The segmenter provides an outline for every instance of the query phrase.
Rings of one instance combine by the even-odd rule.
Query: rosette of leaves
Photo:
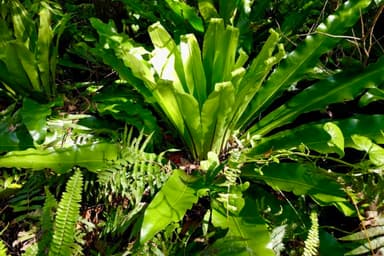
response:
[[[240,243],[239,253],[255,252],[265,255],[272,253],[267,248],[268,234],[264,224],[253,215],[251,198],[242,196],[248,185],[227,181],[228,192],[219,194],[220,189],[214,185],[216,176],[222,169],[217,156],[227,151],[230,139],[240,130],[242,139],[249,141],[244,151],[246,158],[239,158],[242,162],[253,161],[261,158],[271,151],[294,149],[303,145],[320,153],[336,153],[343,157],[345,146],[371,151],[368,147],[359,144],[367,143],[361,136],[374,144],[383,142],[381,131],[383,124],[381,115],[358,115],[348,119],[305,124],[293,129],[286,129],[302,114],[325,109],[328,105],[353,100],[369,88],[375,87],[384,81],[384,58],[360,70],[335,72],[324,79],[312,83],[289,99],[280,98],[284,93],[299,82],[306,80],[308,74],[319,62],[321,56],[329,51],[341,40],[340,36],[358,20],[359,16],[372,2],[365,0],[347,1],[332,15],[327,19],[293,51],[287,55],[279,41],[280,35],[273,30],[256,57],[250,61],[245,52],[238,48],[239,30],[231,25],[226,26],[221,18],[211,19],[206,29],[201,48],[198,39],[192,34],[183,35],[177,40],[173,40],[170,34],[158,22],[148,28],[154,50],[147,50],[123,34],[118,34],[111,23],[105,24],[95,19],[90,20],[99,33],[100,43],[93,51],[133,86],[164,115],[183,141],[196,161],[207,160],[217,164],[203,168],[204,174],[202,178],[190,177],[180,171],[175,171],[147,209],[144,218],[140,242],[144,243],[169,224],[182,219],[184,213],[197,201],[199,196],[208,194],[218,196],[211,201],[213,225],[228,230],[227,236],[220,242],[235,241]],[[315,166],[295,163],[276,163],[248,176],[252,180],[262,180],[275,189],[293,192],[298,195],[309,195],[320,204],[335,204],[346,214],[351,214],[351,210],[344,204],[347,200],[340,184],[324,170]],[[325,180],[331,190],[320,188]],[[370,127],[366,130],[363,123],[371,123]],[[239,176],[241,171],[231,173]],[[228,202],[222,200],[226,195]],[[287,171],[278,172],[282,168]]]
[[[26,96],[42,102],[46,102],[55,98],[57,92],[55,82],[59,39],[64,29],[65,24],[69,19],[69,15],[65,16],[61,14],[60,9],[57,5],[51,6],[45,1],[40,1],[38,5],[37,19],[35,21],[33,12],[28,12],[24,5],[17,0],[14,1],[2,1],[0,4],[1,15],[0,24],[0,45],[2,49],[0,56],[0,80],[1,84],[13,97]],[[61,19],[52,27],[53,13]]]

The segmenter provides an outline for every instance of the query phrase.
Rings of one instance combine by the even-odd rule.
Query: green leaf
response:
[[[51,81],[50,76],[50,54],[52,45],[53,33],[51,27],[51,16],[50,12],[47,8],[43,7],[39,13],[40,18],[38,36],[36,57],[40,78],[41,82],[41,86],[42,86],[47,96],[50,97],[55,95],[54,89],[57,88],[50,83],[55,83],[55,81]],[[53,57],[56,58],[56,56]]]
[[[219,18],[219,15],[214,5],[214,1],[212,0],[198,0],[198,5],[199,11],[201,15],[206,22],[213,18]]]
[[[184,2],[179,0],[166,0],[167,3],[173,11],[176,14],[181,18],[191,24],[193,28],[200,32],[204,32],[204,28],[203,23],[201,19],[197,14],[197,10],[196,10],[192,7],[188,5]]]
[[[384,236],[380,236],[380,237],[375,238],[368,241],[362,245],[344,254],[345,255],[359,255],[363,254],[367,255],[368,254],[373,250],[379,249],[380,248],[384,246]]]
[[[215,89],[214,84],[231,80],[233,68],[235,64],[235,58],[237,51],[239,32],[237,28],[229,26],[224,27],[224,21],[221,19],[211,19],[207,30],[204,36],[203,49],[202,53],[203,55],[203,63],[206,77],[208,94]]]
[[[20,113],[23,122],[27,128],[32,137],[35,142],[39,143],[43,142],[46,135],[47,129],[47,124],[46,119],[51,113],[51,106],[47,104],[46,105],[40,104],[28,98],[24,98],[22,107]]]
[[[309,68],[315,65],[319,59],[321,55],[332,49],[332,48],[341,38],[333,36],[342,34],[357,21],[364,9],[372,2],[368,0],[355,1],[347,1],[333,14],[328,17],[325,23],[320,24],[314,35],[310,35],[292,52],[280,63],[278,68],[273,72],[259,92],[255,97],[244,114],[245,118],[250,115],[254,117],[264,110],[290,86],[302,78]]]
[[[354,234],[349,235],[339,238],[340,240],[345,241],[349,241],[364,240],[377,236],[384,235],[384,226],[379,226],[375,227],[373,226],[361,231],[353,233]]]
[[[185,77],[188,90],[188,93],[192,95],[196,98],[199,103],[200,108],[207,97],[207,92],[205,75],[201,58],[201,54],[199,46],[196,37],[191,34],[180,36],[180,46],[181,58],[182,58]]]
[[[267,255],[274,255],[273,250],[267,247],[270,240],[270,236],[265,222],[258,214],[256,210],[257,208],[253,199],[246,198],[245,205],[238,216],[232,214],[228,212],[215,201],[212,202],[212,222],[215,227],[219,227],[225,229],[229,229],[225,237],[216,241],[213,247],[219,249],[220,253],[217,255],[258,255],[262,256]]]
[[[256,145],[248,151],[247,155],[253,157],[262,154],[271,150],[291,149],[296,148],[303,144],[309,148],[321,153],[329,153],[338,152],[339,149],[333,147],[341,142],[338,142],[339,133],[335,131],[331,133],[327,132],[324,126],[328,121],[303,125],[289,130],[286,130],[264,138],[256,142]],[[331,122],[340,128],[344,137],[344,147],[351,148],[356,148],[356,144],[353,142],[352,135],[360,135],[369,138],[379,144],[384,143],[384,137],[382,133],[384,125],[384,115],[356,115],[353,117]]]
[[[335,124],[331,122],[327,122],[323,127],[326,132],[331,136],[331,140],[327,143],[329,147],[333,149],[340,157],[343,157],[344,155],[344,139],[343,134],[340,128]]]
[[[276,128],[293,121],[301,114],[317,110],[323,109],[330,104],[352,100],[363,91],[362,90],[373,85],[377,85],[384,81],[384,58],[382,58],[375,63],[370,65],[367,70],[358,75],[354,75],[349,72],[343,72],[315,84],[304,90],[260,120],[256,125],[249,129],[249,133],[264,135]]]
[[[202,153],[201,151],[198,157],[206,158],[206,154],[210,151],[220,154],[222,147],[229,136],[228,125],[231,120],[233,112],[233,106],[235,103],[235,96],[233,84],[230,82],[224,82],[215,84],[215,89],[208,97],[203,106],[201,113],[201,122],[202,128],[200,135],[204,144]]]
[[[49,168],[61,173],[65,172],[76,166],[84,167],[91,171],[97,171],[105,169],[110,166],[110,161],[118,160],[119,152],[119,146],[115,144],[99,143],[99,144],[69,147],[60,149],[29,149],[21,151],[14,151],[10,152],[5,155],[0,157],[0,166],[8,168],[30,168],[34,170],[41,170],[47,168]]]
[[[317,167],[296,163],[284,163],[276,164],[274,163],[261,168],[260,172],[256,171],[253,173],[249,173],[249,177],[255,179],[264,181],[276,191],[283,191],[292,192],[296,195],[307,195],[313,198],[318,203],[321,205],[334,205],[344,212],[344,214],[349,215],[353,213],[352,207],[348,208],[348,203],[347,196],[342,187],[335,179],[336,178],[331,176],[324,170]]]
[[[365,94],[359,99],[359,105],[360,107],[364,107],[370,104],[370,103],[382,100],[384,100],[384,90],[381,89],[377,87],[373,87],[375,88],[369,88]]]
[[[372,163],[378,166],[380,166],[384,165],[384,148],[372,142],[369,138],[355,134],[351,136],[353,142],[355,146],[353,147],[356,149],[367,152]]]
[[[172,175],[156,195],[149,205],[145,212],[142,226],[140,234],[140,243],[143,244],[153,238],[155,234],[164,229],[168,225],[174,222],[180,221],[183,217],[187,210],[191,208],[193,204],[197,202],[198,198],[196,194],[196,190],[186,184],[192,179],[181,170],[175,170]]]
[[[237,97],[242,100],[236,102],[236,111],[237,111],[234,123],[237,129],[241,128],[252,118],[252,114],[245,116],[244,113],[248,107],[248,112],[252,112],[258,108],[257,106],[248,105],[252,102],[254,96],[257,94],[266,78],[275,64],[276,64],[285,56],[285,52],[283,46],[278,44],[280,38],[279,34],[275,31],[271,29],[270,31],[270,35],[255,59],[252,62],[250,66],[247,70],[240,83],[236,89],[237,91]],[[278,48],[278,51],[274,56],[273,53],[276,47]]]

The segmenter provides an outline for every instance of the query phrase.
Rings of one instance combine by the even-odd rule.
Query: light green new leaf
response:
[[[10,152],[5,155],[0,157],[0,166],[8,168],[30,168],[34,170],[41,170],[47,168],[52,169],[60,173],[64,173],[73,167],[78,166],[86,168],[91,171],[97,171],[105,169],[110,166],[110,162],[118,159],[120,150],[117,144],[98,143],[100,144],[68,147],[60,149],[29,149],[21,151],[14,151]]]
[[[188,89],[188,93],[192,95],[196,98],[199,103],[200,108],[207,97],[207,92],[205,75],[201,58],[201,54],[199,46],[196,37],[191,34],[180,36],[180,49],[183,65],[186,83]]]
[[[231,120],[233,112],[233,106],[235,103],[234,88],[232,82],[223,82],[215,85],[215,89],[208,97],[203,106],[201,113],[201,123],[202,127],[201,134],[204,145],[203,148],[205,150],[198,155],[205,158],[209,150],[219,154],[222,146],[229,136],[228,132],[228,124]]]
[[[216,241],[212,246],[217,248],[221,252],[216,255],[243,255],[241,256],[250,255],[258,255],[262,256],[269,255],[275,255],[272,249],[268,248],[268,244],[270,241],[270,236],[265,222],[258,214],[256,210],[257,208],[253,200],[249,198],[246,198],[245,205],[238,216],[232,214],[228,212],[215,201],[212,204],[212,222],[214,226],[226,229],[228,228],[228,232],[225,237]]]
[[[235,65],[235,58],[237,51],[239,32],[237,28],[229,26],[224,27],[224,21],[221,19],[211,19],[207,30],[204,37],[203,48],[203,62],[206,78],[208,95],[213,90],[216,83],[230,81],[232,77],[232,72]]]
[[[190,149],[192,149],[192,153],[194,154],[194,157],[198,158],[199,154],[203,151],[203,137],[201,132],[202,128],[202,122],[200,114],[200,107],[197,101],[192,95],[184,93],[175,92],[175,99],[177,100],[182,117],[185,124],[185,129],[182,134],[185,141]]]
[[[188,92],[188,88],[186,88],[183,66],[180,53],[176,44],[172,38],[162,25],[158,22],[149,27],[148,30],[151,40],[155,48],[152,52],[152,57],[150,61],[151,65],[155,70],[160,79],[172,81],[172,84],[176,90]]]
[[[188,186],[187,182],[191,179],[181,170],[175,170],[174,172],[155,197],[151,202],[145,212],[140,234],[140,243],[143,244],[153,238],[155,234],[164,229],[169,223],[180,221],[183,217],[187,210],[191,208],[193,204],[197,202],[198,198],[196,194],[196,190]]]

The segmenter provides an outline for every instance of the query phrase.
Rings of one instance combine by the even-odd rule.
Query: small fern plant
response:
[[[73,255],[73,248],[77,245],[75,244],[76,228],[76,223],[78,219],[80,212],[80,205],[81,197],[83,186],[83,176],[81,171],[77,169],[66,185],[66,190],[63,194],[61,199],[58,205],[57,213],[55,218],[54,229],[52,240],[50,244],[50,248],[49,255],[53,256],[62,255],[64,256],[69,255]]]
[[[319,228],[318,217],[316,212],[312,212],[310,216],[311,222],[311,227],[308,234],[307,238],[305,241],[305,246],[303,256],[314,256],[318,255],[318,249],[320,244],[319,233]]]

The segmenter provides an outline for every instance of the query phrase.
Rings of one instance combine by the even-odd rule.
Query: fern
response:
[[[48,251],[49,245],[51,243],[53,226],[53,214],[52,210],[57,208],[57,202],[53,195],[52,195],[47,187],[46,186],[45,191],[46,196],[44,205],[42,210],[41,221],[41,234],[42,232],[41,240],[38,244],[39,252],[40,255],[46,255]]]
[[[55,220],[55,227],[54,232],[51,243],[49,255],[72,255],[72,251],[75,246],[76,226],[76,222],[79,216],[80,210],[80,206],[81,196],[83,184],[83,176],[80,170],[77,169],[74,174],[69,180],[66,186],[66,190],[63,194],[58,206],[57,214]]]
[[[318,255],[318,249],[320,244],[319,235],[319,228],[318,217],[316,212],[312,212],[310,216],[311,222],[312,224],[308,234],[308,236],[305,242],[305,246],[303,256],[314,256]]]
[[[113,162],[113,166],[108,170],[98,173],[98,178],[99,182],[104,189],[104,194],[108,197],[111,193],[124,198],[128,198],[131,203],[136,206],[141,202],[144,193],[153,196],[166,180],[168,176],[163,167],[163,155],[161,154],[157,155],[153,153],[148,153],[144,151],[151,138],[150,136],[144,139],[144,136],[142,132],[137,138],[132,138],[132,130],[125,136],[120,159]]]

